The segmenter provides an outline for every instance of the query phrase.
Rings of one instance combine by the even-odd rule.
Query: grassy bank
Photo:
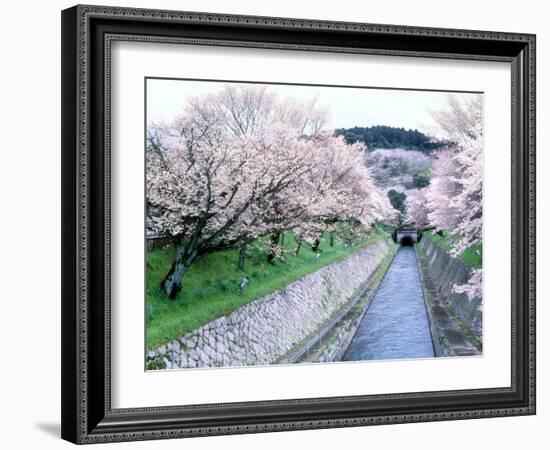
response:
[[[467,249],[457,257],[470,267],[478,269],[482,267],[482,244],[477,244]],[[443,236],[429,231],[423,233],[423,238],[428,238],[435,244],[444,249],[450,251],[457,240],[457,236],[444,231]]]
[[[165,299],[159,288],[160,282],[169,269],[175,251],[172,246],[147,252],[147,348],[154,348],[233,311],[258,298],[273,292],[304,276],[345,257],[372,243],[391,236],[381,228],[377,228],[375,232],[363,240],[352,245],[347,245],[337,241],[331,247],[328,235],[322,239],[317,253],[304,243],[297,257],[294,252],[297,245],[291,232],[285,233],[282,245],[284,254],[273,266],[267,263],[266,254],[267,242],[263,239],[248,247],[244,271],[237,270],[238,250],[221,251],[207,256],[194,263],[184,277],[182,290],[174,300]],[[245,277],[250,281],[247,287],[240,293],[239,286]]]

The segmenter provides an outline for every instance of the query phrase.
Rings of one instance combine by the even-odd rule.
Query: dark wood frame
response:
[[[523,34],[243,16],[89,6],[76,6],[62,12],[62,438],[77,443],[87,443],[257,432],[535,414],[535,35]],[[503,388],[306,399],[225,404],[123,409],[112,409],[110,399],[110,126],[110,43],[114,40],[137,40],[159,42],[190,42],[199,45],[219,45],[426,57],[507,61],[512,64],[512,237],[512,385]]]

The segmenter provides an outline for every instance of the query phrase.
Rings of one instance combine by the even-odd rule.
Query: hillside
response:
[[[415,150],[425,153],[429,153],[443,147],[448,144],[443,141],[436,140],[417,130],[414,130],[381,125],[367,127],[340,128],[335,130],[336,134],[344,137],[346,143],[351,144],[358,142],[365,144],[368,150],[398,148],[409,150]]]

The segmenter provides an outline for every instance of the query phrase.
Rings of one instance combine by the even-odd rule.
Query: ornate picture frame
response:
[[[62,11],[62,438],[78,444],[338,427],[535,414],[535,35],[524,34],[295,19],[228,15],[79,5]],[[302,398],[122,408],[113,408],[112,377],[115,365],[111,353],[111,338],[113,333],[111,275],[111,184],[116,174],[111,172],[111,50],[114,42],[139,42],[172,45],[183,43],[200,46],[234,47],[346,54],[504,62],[511,66],[511,254],[511,385],[485,388]]]

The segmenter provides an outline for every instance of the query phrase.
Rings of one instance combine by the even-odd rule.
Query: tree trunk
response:
[[[176,295],[181,291],[182,285],[182,280],[189,266],[180,258],[176,258],[173,263],[170,270],[161,283],[161,288],[166,295],[171,299],[175,299]]]
[[[334,234],[335,233],[331,232],[329,234],[329,242],[331,247],[335,246],[334,245]]]
[[[281,232],[276,232],[271,235],[270,240],[270,245],[267,259],[268,263],[273,264],[275,263],[275,261],[277,253],[277,249],[279,245],[280,236]]]
[[[160,286],[162,290],[169,299],[174,299],[181,290],[183,278],[188,269],[198,256],[197,250],[188,248],[182,241],[175,244],[176,250],[176,255],[169,271],[162,281]]]
[[[241,243],[239,247],[239,255],[237,268],[241,271],[244,271],[245,258],[246,254],[246,245],[245,243]]]
[[[295,251],[295,256],[298,256],[301,248],[302,243],[303,242],[299,241]]]
[[[312,246],[312,250],[313,252],[317,252],[319,248],[320,243],[320,239],[318,237],[314,242]]]

